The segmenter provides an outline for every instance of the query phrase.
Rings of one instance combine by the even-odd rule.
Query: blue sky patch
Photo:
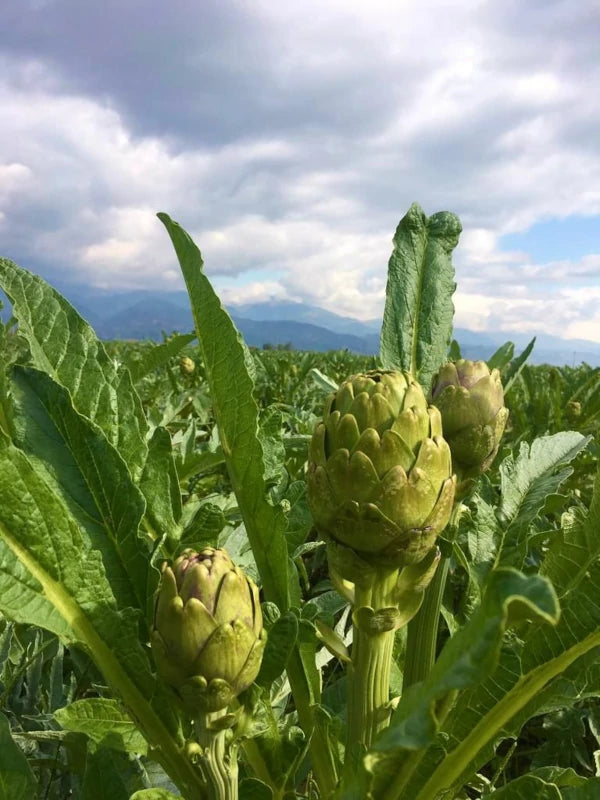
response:
[[[528,253],[533,261],[538,264],[561,260],[576,260],[586,255],[600,253],[600,216],[574,216],[562,218],[553,218],[534,224],[528,231],[500,236],[499,245],[500,250],[516,250]]]

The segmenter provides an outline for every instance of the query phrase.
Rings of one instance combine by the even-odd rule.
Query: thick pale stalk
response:
[[[348,723],[346,747],[346,763],[353,763],[359,753],[370,748],[377,734],[389,724],[391,710],[389,704],[390,677],[395,631],[394,629],[376,633],[361,623],[356,611],[364,607],[371,608],[375,612],[394,606],[394,592],[398,577],[398,570],[388,571],[377,571],[373,584],[367,589],[356,586],[352,657],[349,678],[348,709]]]
[[[442,556],[439,564],[431,583],[426,591],[422,606],[417,614],[408,624],[405,666],[403,676],[403,690],[416,683],[425,679],[429,674],[435,662],[437,653],[437,639],[442,599],[445,589],[449,566],[449,558]]]
[[[417,614],[408,624],[405,665],[403,677],[403,691],[413,684],[425,680],[431,671],[437,656],[437,641],[442,601],[446,585],[449,568],[449,557],[442,556],[434,577],[426,591],[422,606]],[[461,501],[456,500],[445,537],[453,542],[461,506]]]
[[[301,727],[306,735],[310,737],[310,756],[312,769],[322,797],[329,798],[335,789],[338,777],[336,765],[330,743],[326,734],[322,727],[316,726],[311,705],[311,691],[297,645],[286,666],[286,670]]]
[[[224,710],[198,715],[195,726],[197,742],[202,747],[202,752],[199,758],[199,764],[207,782],[209,800],[238,800],[238,774],[237,745],[231,743],[228,739],[231,731],[214,729],[215,723],[226,714],[228,710]]]

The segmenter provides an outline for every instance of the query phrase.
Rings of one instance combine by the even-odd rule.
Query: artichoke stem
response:
[[[423,604],[418,612],[408,625],[407,634],[406,654],[403,678],[403,692],[410,686],[427,678],[432,669],[437,657],[437,644],[441,607],[449,570],[450,560],[448,556],[442,556],[435,574],[425,593]],[[461,502],[457,501],[454,506],[446,535],[448,541],[453,541],[460,512]]]
[[[363,753],[370,748],[377,734],[389,725],[391,710],[389,705],[390,677],[395,633],[394,629],[376,633],[367,630],[359,625],[355,614],[353,634],[352,657],[349,679],[348,710],[348,723],[346,747],[346,767],[353,771],[353,766]],[[370,607],[375,612],[394,605],[394,593],[398,577],[397,570],[379,570],[370,588],[355,587],[355,611],[363,607]]]
[[[450,559],[443,556],[431,583],[426,591],[423,603],[418,613],[408,624],[405,667],[403,677],[403,691],[415,683],[425,680],[428,676],[436,660],[437,654],[437,642],[441,604],[446,584]]]
[[[214,725],[216,721],[227,713],[227,708],[214,712],[200,713],[196,719],[195,724],[196,738],[203,751],[199,759],[199,764],[207,783],[209,800],[238,800],[238,774],[237,745],[228,740],[232,733],[229,729],[220,730]]]

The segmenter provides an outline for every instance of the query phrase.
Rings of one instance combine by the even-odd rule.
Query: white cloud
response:
[[[295,0],[278,5],[261,0],[250,7],[206,4],[207,27],[214,41],[195,40],[194,26],[173,14],[160,45],[169,50],[170,35],[179,45],[169,58],[155,56],[156,41],[140,38],[130,73],[111,67],[132,53],[115,38],[112,52],[72,45],[76,31],[53,4],[54,25],[64,27],[65,41],[40,42],[40,55],[31,59],[26,24],[10,53],[0,60],[0,221],[5,253],[53,280],[79,280],[99,286],[175,288],[182,286],[168,236],[153,214],[163,209],[189,229],[202,250],[208,273],[215,277],[230,301],[277,297],[302,300],[366,320],[381,314],[392,234],[398,219],[415,199],[430,213],[445,207],[460,213],[465,228],[457,254],[457,325],[483,330],[491,326],[599,338],[597,319],[589,301],[600,270],[599,256],[538,265],[525,253],[499,251],[499,237],[552,216],[600,214],[600,99],[592,89],[600,79],[595,47],[593,2],[550,3],[543,9],[510,2],[358,2]],[[249,270],[268,273],[264,279],[239,280]],[[81,5],[79,21],[97,19]],[[575,281],[582,294],[567,291]],[[131,77],[135,91],[123,89]]]

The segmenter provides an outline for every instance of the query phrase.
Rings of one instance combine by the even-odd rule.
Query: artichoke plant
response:
[[[206,548],[198,552],[187,550],[175,560],[173,567],[164,564],[159,589],[156,596],[151,641],[152,651],[159,674],[176,692],[191,715],[223,709],[242,691],[251,685],[258,673],[266,640],[257,586],[236,566],[223,549]]]
[[[437,536],[448,522],[452,508],[456,481],[452,473],[450,449],[442,436],[441,418],[437,408],[429,407],[421,386],[407,373],[385,370],[374,370],[350,377],[327,399],[322,421],[316,425],[309,449],[308,498],[316,528],[325,538],[349,548],[373,566],[394,567],[420,562],[433,547]]]
[[[433,381],[431,399],[441,413],[444,435],[451,449],[454,468],[462,479],[473,477],[489,468],[497,452],[508,416],[508,410],[504,404],[504,397],[500,374],[497,369],[490,370],[485,362],[461,359],[443,366]]]

